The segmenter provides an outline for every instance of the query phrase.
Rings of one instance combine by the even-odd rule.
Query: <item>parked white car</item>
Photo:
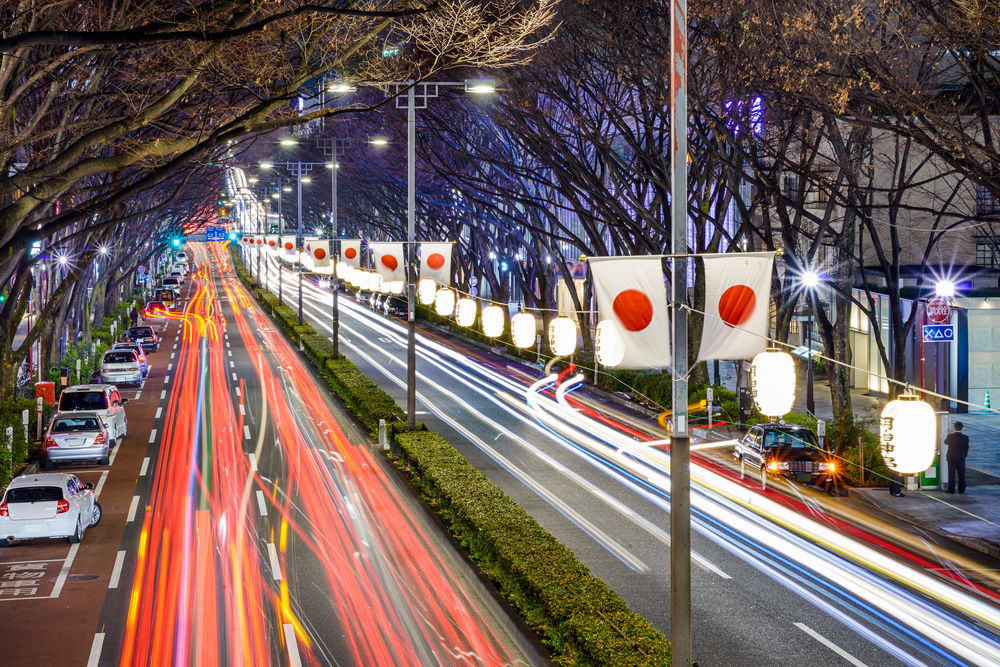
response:
[[[185,281],[184,274],[181,270],[174,267],[170,272],[167,277],[176,279],[179,283],[182,287]]]
[[[101,382],[116,384],[133,384],[141,387],[142,379],[142,372],[140,362],[135,351],[128,349],[112,349],[104,354],[101,366]]]
[[[62,414],[56,414],[51,420],[44,443],[44,468],[51,469],[61,462],[92,460],[103,466],[110,465],[111,437],[109,430],[99,415],[93,412],[73,412]]]
[[[57,413],[66,413],[77,411],[95,412],[101,417],[112,435],[111,447],[127,435],[128,427],[127,418],[124,407],[128,403],[128,399],[122,398],[116,386],[96,384],[98,385],[80,385],[67,388],[60,394]]]
[[[68,538],[71,544],[79,543],[86,529],[98,525],[102,515],[101,507],[95,497],[92,483],[83,484],[75,475],[62,473],[42,473],[17,477],[8,486],[0,504],[0,548],[8,547],[11,541],[44,538]]]

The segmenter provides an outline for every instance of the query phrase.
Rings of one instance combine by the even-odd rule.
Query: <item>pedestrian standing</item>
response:
[[[139,314],[134,305],[130,313],[131,325],[133,327],[137,326]]]
[[[948,493],[956,493],[956,475],[958,479],[957,493],[964,494],[966,489],[966,459],[969,449],[969,437],[962,432],[964,427],[963,423],[956,421],[953,428],[953,432],[946,437],[945,442],[948,446],[946,457],[948,465]]]
[[[897,497],[906,497],[906,495],[902,493],[902,485],[901,487],[902,478],[902,474],[894,471],[890,473],[889,490],[890,495]]]

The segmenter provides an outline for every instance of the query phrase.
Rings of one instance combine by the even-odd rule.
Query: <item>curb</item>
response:
[[[950,540],[991,557],[1000,560],[1000,544],[981,538],[958,535],[947,532],[942,529],[890,508],[884,504],[861,493],[854,487],[847,487],[847,495],[848,499],[879,511],[928,532]]]

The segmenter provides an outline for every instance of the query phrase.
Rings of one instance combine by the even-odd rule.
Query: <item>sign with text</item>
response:
[[[206,242],[226,242],[226,230],[224,226],[216,226],[210,225],[206,227]]]
[[[953,326],[949,324],[947,325],[924,325],[922,328],[923,338],[923,342],[944,342],[949,343],[954,341],[955,334],[955,330]]]
[[[925,304],[925,312],[927,321],[933,325],[945,325],[950,324],[953,312],[953,308],[949,300],[941,297],[935,297],[928,300]]]

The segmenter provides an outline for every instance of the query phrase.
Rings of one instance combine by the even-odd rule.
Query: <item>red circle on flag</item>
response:
[[[437,270],[443,267],[445,262],[445,258],[439,253],[432,253],[427,259],[427,264],[429,268]]]
[[[307,251],[311,250],[311,243],[309,244],[307,244],[306,249]]]
[[[653,315],[653,305],[649,298],[642,292],[635,290],[624,290],[614,299],[613,310],[624,328],[631,332],[643,331],[651,322]]]
[[[262,245],[263,243],[263,239],[260,239],[260,238],[256,240],[256,242],[258,245]]]
[[[345,251],[345,256],[349,259],[353,259],[357,256],[357,252],[355,248],[347,248]]]
[[[743,285],[734,285],[724,291],[719,300],[719,313],[721,318],[727,326],[732,327],[740,326],[749,320],[754,311],[756,304],[756,297],[754,292],[750,287]]]
[[[275,246],[275,241],[273,240],[269,240],[268,243],[271,247]]]
[[[381,263],[391,271],[395,271],[398,266],[398,260],[392,255],[386,255],[381,258]]]
[[[313,252],[314,255],[317,260],[321,260],[325,259],[326,255],[326,251],[322,248],[317,247]]]
[[[285,242],[284,246],[286,250],[292,250],[294,246],[292,242]]]

